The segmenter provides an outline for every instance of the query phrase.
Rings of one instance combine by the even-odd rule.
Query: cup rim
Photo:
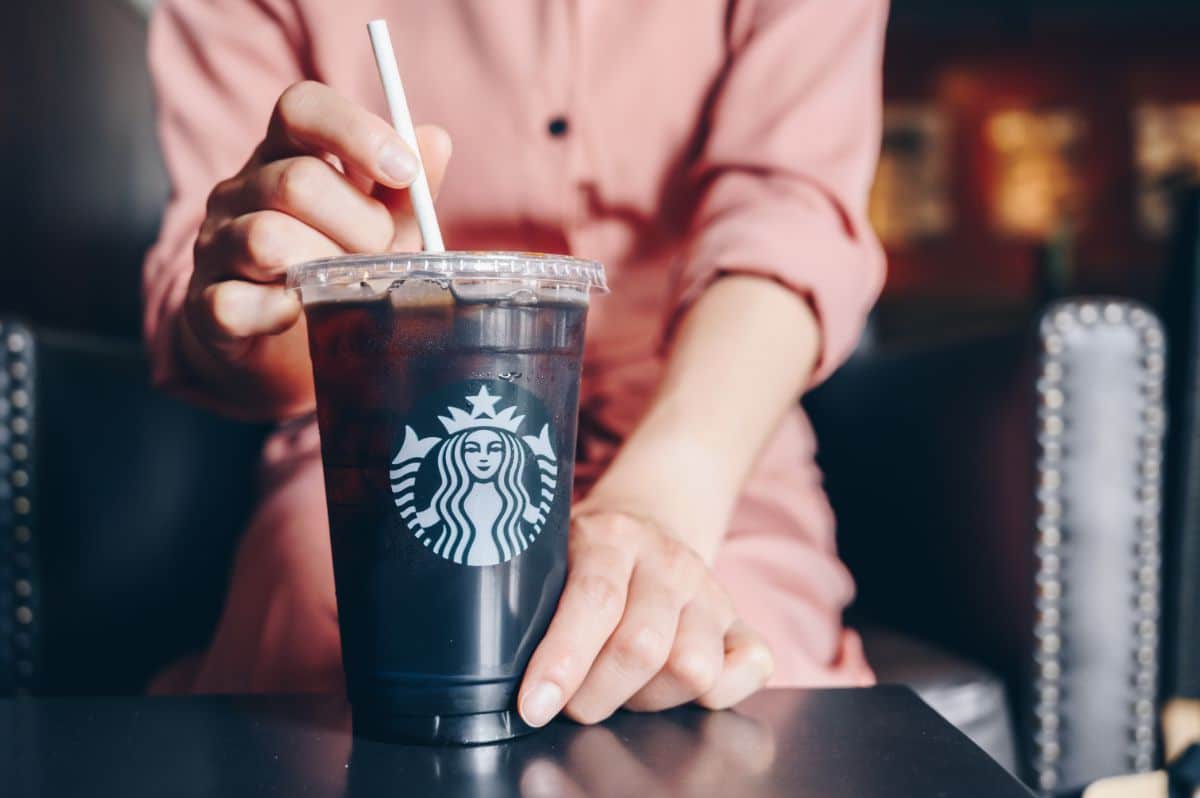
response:
[[[597,261],[555,254],[501,251],[449,251],[440,253],[419,252],[407,253],[356,254],[324,258],[294,265],[287,269],[286,287],[292,291],[310,287],[347,285],[389,277],[398,278],[419,276],[458,279],[487,280],[531,279],[605,293],[609,292],[604,266]]]

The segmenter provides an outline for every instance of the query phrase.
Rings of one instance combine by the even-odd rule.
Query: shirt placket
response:
[[[547,0],[546,5],[548,36],[544,75],[546,87],[543,117],[540,121],[542,143],[550,152],[547,162],[558,165],[552,175],[548,176],[553,217],[558,219],[564,236],[569,243],[586,219],[585,187],[591,177],[585,141],[584,113],[578,102],[583,98],[581,65],[585,63],[582,49],[585,43],[587,3],[582,0]]]

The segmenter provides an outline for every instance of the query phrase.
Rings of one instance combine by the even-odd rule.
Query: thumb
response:
[[[395,222],[395,235],[391,247],[392,251],[415,251],[421,249],[421,237],[414,217],[410,195],[408,189],[392,189],[377,184],[372,194],[390,208]],[[437,125],[423,125],[416,128],[418,146],[432,195],[436,198],[441,188],[452,152],[452,141],[447,131]]]
[[[452,139],[446,130],[436,125],[422,125],[415,129],[421,158],[428,178],[431,191],[435,198],[439,193],[452,153]]]

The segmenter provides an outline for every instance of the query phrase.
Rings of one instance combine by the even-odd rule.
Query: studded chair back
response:
[[[107,694],[139,692],[154,673],[174,658],[205,645],[220,610],[236,539],[252,507],[263,428],[222,420],[172,400],[148,386],[146,365],[138,346],[37,330],[18,322],[0,320],[0,535],[0,693]]]
[[[33,498],[32,470],[34,406],[32,401],[33,367],[33,342],[27,327],[11,323],[0,323],[0,696],[30,688],[34,682],[37,644],[35,619],[40,616],[39,598],[34,589],[36,582],[33,534]]]
[[[1032,697],[1028,700],[1031,764],[1043,789],[1078,788],[1103,775],[1152,770],[1156,761],[1156,702],[1158,697],[1161,566],[1161,495],[1165,418],[1164,404],[1165,336],[1157,317],[1141,306],[1123,302],[1065,302],[1049,309],[1040,323],[1041,354],[1038,380],[1035,551]]]
[[[1030,328],[853,360],[807,401],[821,447],[820,461],[839,524],[839,549],[856,577],[859,592],[854,616],[940,645],[1002,675],[1013,703],[1023,778],[1047,795],[1067,793],[1102,776],[1149,769],[1155,762],[1154,712],[1158,673],[1159,522],[1163,416],[1164,335],[1155,315],[1133,302],[1076,299],[1049,307]]]

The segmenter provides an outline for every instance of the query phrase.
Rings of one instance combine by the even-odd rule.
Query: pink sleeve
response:
[[[302,35],[291,7],[281,0],[166,0],[156,10],[150,29],[148,57],[156,92],[159,135],[172,190],[157,242],[148,253],[143,268],[144,331],[155,383],[220,410],[221,397],[203,394],[193,383],[176,345],[176,322],[193,268],[192,247],[204,215],[207,197],[216,182],[234,175],[246,161],[264,134],[276,98],[286,87],[302,78],[298,47]]]
[[[825,378],[845,359],[860,334],[865,316],[881,289],[885,267],[881,249],[866,218],[868,192],[878,154],[881,123],[881,63],[887,0],[745,0],[735,3],[731,21],[732,57],[712,105],[709,133],[696,170],[702,192],[688,252],[677,288],[677,307],[685,307],[721,273],[752,273],[767,276],[807,297],[820,323],[823,345],[812,382]]]

